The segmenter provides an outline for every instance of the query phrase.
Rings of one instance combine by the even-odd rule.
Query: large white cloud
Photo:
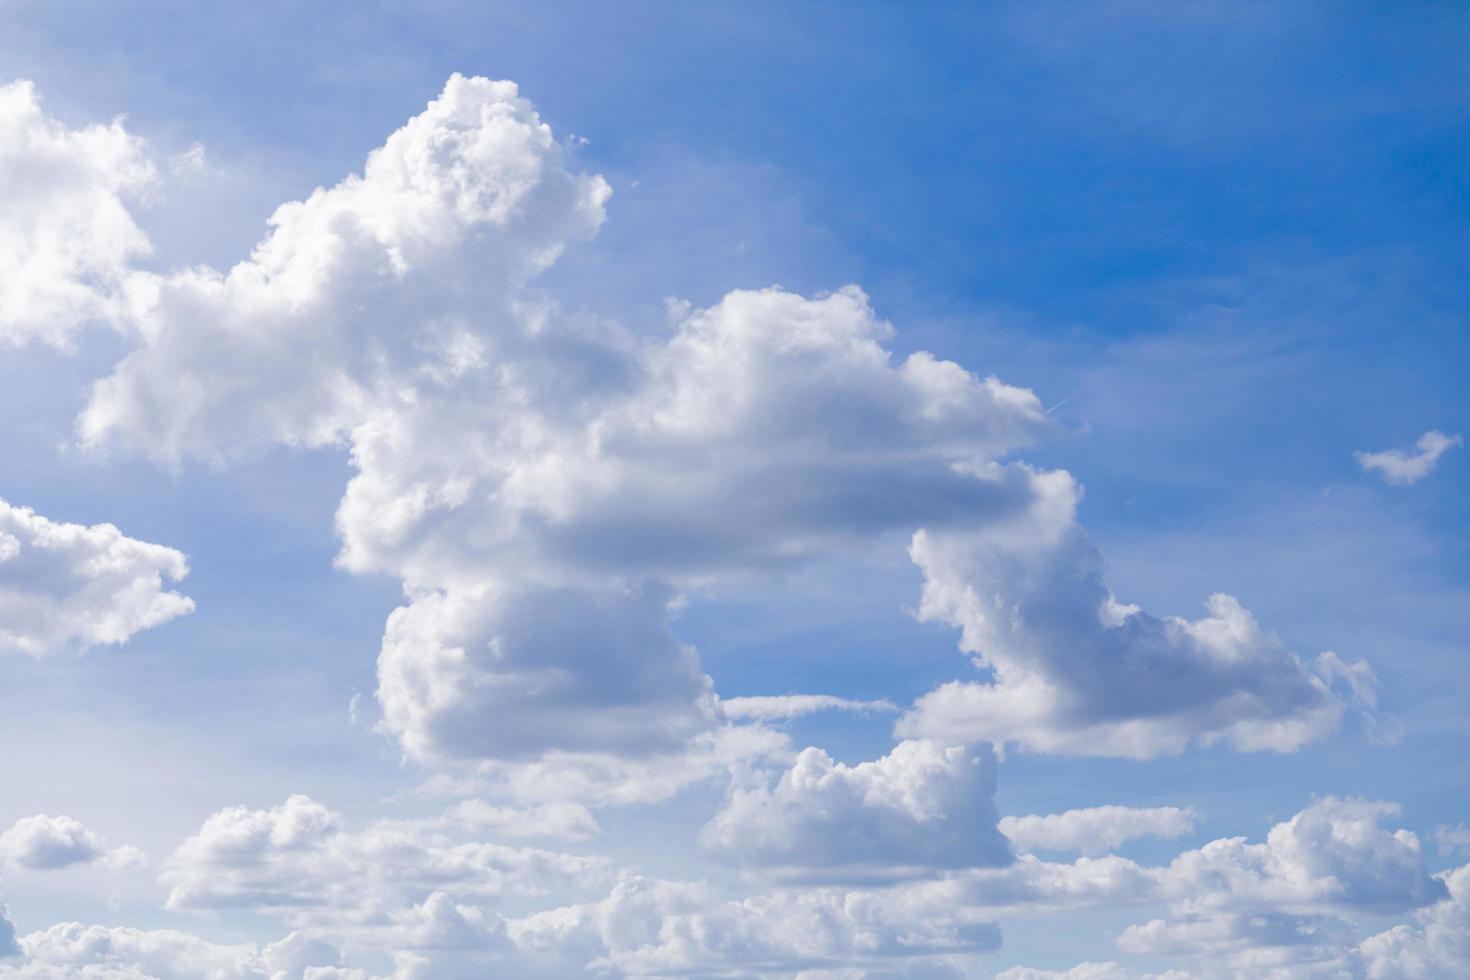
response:
[[[44,113],[34,85],[24,81],[0,86],[0,187],[5,187],[5,207],[0,210],[0,343],[11,345],[34,341],[67,348],[82,325],[95,320],[123,326],[131,321],[131,305],[142,301],[149,285],[130,264],[150,249],[147,237],[136,224],[127,207],[153,183],[154,172],[141,142],[126,132],[120,121],[73,130]]]
[[[65,816],[36,815],[22,818],[0,836],[0,863],[36,870],[58,869],[73,865],[98,863],[114,868],[122,869],[139,866],[145,858],[140,851],[130,846],[112,848],[97,834],[75,819]]]
[[[226,460],[276,443],[349,446],[355,470],[337,515],[345,568],[398,575],[411,601],[387,628],[379,677],[384,726],[418,759],[495,760],[597,745],[604,753],[641,753],[707,730],[719,717],[697,661],[660,626],[673,591],[724,574],[782,566],[920,526],[971,522],[1023,506],[1033,491],[1028,472],[991,467],[989,460],[1048,428],[1036,396],[920,352],[898,361],[883,345],[892,332],[855,287],[810,299],[776,289],[734,292],[709,309],[686,313],[666,337],[639,337],[613,324],[565,315],[528,285],[568,242],[591,235],[602,221],[607,184],[570,170],[567,154],[512,84],[454,77],[436,100],[371,154],[362,173],[277,210],[269,237],[228,274],[200,268],[160,278],[139,347],[98,384],[78,426],[90,446],[130,446],[170,464],[191,456]],[[594,618],[597,628],[555,624]]]
[[[185,556],[175,549],[126,537],[113,524],[84,525],[51,521],[26,508],[0,501],[0,652],[17,651],[33,656],[123,643],[136,633],[193,611],[193,600],[165,588],[165,580],[181,580],[188,572]]]
[[[887,757],[850,766],[835,761],[819,748],[806,748],[773,785],[765,780],[746,787],[736,783],[727,802],[701,833],[704,847],[722,859],[742,867],[761,868],[779,877],[809,880],[893,879],[934,873],[937,869],[1006,865],[1012,860],[1011,849],[996,828],[994,756],[989,747],[942,746],[928,741],[900,742]]]
[[[902,737],[1011,742],[1033,751],[1143,758],[1182,750],[1190,741],[1225,742],[1238,749],[1288,751],[1337,730],[1349,702],[1371,707],[1372,675],[1365,663],[1350,665],[1327,653],[1309,667],[1258,624],[1234,598],[1219,593],[1208,600],[1209,615],[1199,620],[1162,619],[1116,601],[1103,581],[1103,561],[1074,517],[1080,491],[1067,473],[1036,473],[1036,501],[1022,516],[978,528],[921,530],[914,538],[910,553],[925,575],[919,618],[949,624],[961,630],[960,647],[993,676],[989,682],[949,682],[922,698],[897,726]]]

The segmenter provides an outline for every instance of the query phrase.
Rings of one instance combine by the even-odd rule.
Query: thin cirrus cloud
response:
[[[1437,430],[1431,430],[1424,433],[1415,443],[1414,450],[1392,449],[1376,452],[1357,452],[1354,456],[1365,472],[1375,472],[1386,482],[1393,485],[1407,486],[1418,482],[1433,472],[1442,456],[1451,449],[1463,445],[1463,438],[1460,434],[1449,435]]]
[[[0,653],[18,652],[34,657],[122,643],[140,631],[166,623],[195,609],[192,599],[168,589],[166,583],[184,578],[188,572],[185,556],[175,549],[127,537],[111,524],[85,525],[52,521],[29,509],[0,501]]]

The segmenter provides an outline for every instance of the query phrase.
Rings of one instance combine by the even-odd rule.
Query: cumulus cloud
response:
[[[1018,847],[1025,850],[1043,849],[1081,852],[1088,855],[1101,854],[1115,849],[1128,841],[1144,837],[1175,838],[1191,831],[1201,816],[1196,809],[1173,807],[1141,808],[1111,805],[1069,810],[1059,814],[1002,817],[998,825],[1001,832]]]
[[[1464,443],[1461,435],[1448,435],[1435,429],[1424,433],[1415,443],[1415,451],[1411,452],[1401,449],[1393,449],[1377,452],[1357,452],[1355,457],[1362,468],[1369,472],[1377,471],[1385,482],[1395,485],[1412,485],[1432,473],[1443,453]]]
[[[893,332],[855,287],[809,299],[777,289],[733,292],[707,310],[687,310],[665,337],[640,337],[614,324],[564,314],[530,284],[567,244],[596,232],[609,191],[602,178],[573,172],[567,152],[511,83],[453,77],[434,101],[370,155],[362,173],[279,209],[254,253],[225,274],[201,267],[160,278],[142,315],[141,345],[96,387],[78,426],[85,445],[131,447],[172,465],[190,456],[222,461],[278,444],[348,446],[355,471],[337,514],[344,568],[398,575],[411,602],[389,622],[380,666],[381,725],[422,761],[489,761],[588,748],[633,755],[697,735],[720,720],[698,661],[659,624],[678,590],[719,576],[788,565],[919,526],[979,520],[1023,505],[1032,489],[1026,473],[987,466],[991,459],[1048,429],[1036,396],[920,352],[899,360],[883,345]],[[558,607],[597,618],[609,639],[568,626],[555,636]],[[647,641],[635,664],[621,644]]]
[[[233,807],[214,814],[172,855],[162,877],[170,886],[168,906],[177,909],[251,909],[273,912],[293,923],[350,921],[419,901],[436,891],[464,899],[491,900],[506,895],[541,895],[554,888],[575,890],[609,882],[611,868],[605,859],[453,839],[434,821],[381,821],[356,832],[346,829],[340,816],[306,796],[293,796],[280,806],[262,810]]]
[[[20,939],[22,958],[12,961],[0,960],[0,978],[7,980],[193,980],[202,976],[221,980],[301,980],[302,972],[276,972],[277,963],[253,946],[212,943],[195,936],[172,930],[153,931],[62,923]]]
[[[898,710],[888,700],[855,700],[826,695],[791,695],[754,696],[720,699],[720,708],[729,720],[777,721],[825,711],[835,711],[857,713],[890,712]]]
[[[0,836],[0,862],[33,870],[52,870],[79,864],[99,864],[118,870],[134,868],[144,863],[143,853],[132,846],[109,848],[102,838],[75,819],[65,816],[36,815],[20,819]]]
[[[187,575],[186,557],[177,550],[127,537],[110,523],[89,526],[51,521],[29,509],[0,501],[0,651],[18,651],[34,657],[97,646],[121,644],[140,631],[172,620],[193,610],[193,600],[165,589],[165,580],[177,581]]]
[[[634,878],[619,883],[605,900],[532,915],[510,924],[510,934],[524,951],[574,953],[599,968],[629,976],[686,976],[705,973],[786,976],[809,970],[841,968],[882,973],[911,959],[943,960],[995,949],[1000,939],[998,930],[989,923],[961,923],[949,916],[917,917],[892,904],[882,892],[827,890],[782,890],[739,900],[721,901],[702,885]]]
[[[1238,749],[1288,751],[1337,730],[1350,703],[1368,710],[1371,674],[1366,664],[1348,665],[1329,652],[1309,666],[1284,647],[1233,598],[1219,593],[1207,601],[1208,616],[1198,620],[1160,619],[1116,600],[1103,582],[1103,561],[1073,517],[1080,492],[1068,473],[1035,473],[1036,499],[1021,515],[977,528],[922,530],[914,536],[910,555],[925,575],[919,619],[946,623],[961,630],[960,647],[993,676],[988,682],[951,681],[921,698],[897,726],[899,735],[965,742],[985,739],[1016,744],[1031,751],[1144,758],[1181,751],[1190,741],[1225,742]]]
[[[708,851],[735,865],[762,868],[777,876],[810,880],[912,877],[943,868],[1004,865],[1013,858],[1009,846],[996,829],[994,756],[988,746],[972,748],[911,741],[898,744],[885,758],[850,766],[835,761],[819,748],[806,748],[776,782],[734,787],[724,807],[705,827],[700,838]]]
[[[1392,978],[1404,980],[1442,980],[1470,975],[1470,864],[1445,874],[1443,879],[1448,895],[1443,900],[1416,913],[1413,924],[1398,925],[1364,940],[1349,959],[1373,980]]]
[[[125,131],[121,121],[72,130],[43,111],[35,88],[28,80],[0,86],[0,186],[6,187],[6,206],[0,214],[0,343],[15,345],[33,341],[66,348],[82,325],[93,320],[121,326],[131,322],[133,305],[143,301],[148,280],[132,271],[132,262],[149,251],[149,243],[127,208],[153,183],[155,175],[142,142]]]

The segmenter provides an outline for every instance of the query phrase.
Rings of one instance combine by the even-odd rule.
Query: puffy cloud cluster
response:
[[[528,286],[568,242],[591,235],[602,221],[606,182],[570,170],[566,152],[512,84],[455,76],[432,103],[370,155],[362,172],[275,212],[270,233],[247,259],[224,274],[204,267],[157,278],[142,317],[141,344],[97,385],[78,426],[86,445],[130,446],[171,464],[189,456],[223,460],[276,444],[348,446],[356,469],[337,514],[345,568],[398,575],[411,601],[388,624],[379,675],[384,727],[417,759],[497,761],[586,748],[632,755],[687,739],[720,722],[706,678],[662,623],[674,591],[723,575],[782,566],[919,527],[970,523],[1023,507],[1032,494],[1032,474],[989,461],[1048,428],[1036,396],[920,352],[898,361],[883,344],[892,333],[855,287],[811,299],[776,289],[734,292],[707,310],[687,311],[666,338],[640,338],[612,324],[566,315]]]
[[[132,269],[132,262],[149,251],[149,242],[127,209],[155,180],[143,143],[125,131],[120,121],[73,130],[44,113],[33,84],[23,81],[0,86],[0,186],[6,189],[4,210],[0,212],[0,344],[16,345],[33,341],[68,348],[80,326],[92,320],[125,326],[132,318],[131,306],[143,301],[148,283]]]
[[[1191,831],[1201,815],[1195,809],[1174,807],[1139,808],[1111,805],[1069,810],[1063,813],[1047,815],[1005,816],[998,824],[999,830],[1016,846],[1024,850],[1047,850],[1076,851],[1086,855],[1098,855],[1114,850],[1128,841],[1143,837],[1176,838]]]
[[[35,870],[53,870],[79,864],[99,863],[115,869],[125,869],[141,865],[145,858],[138,849],[128,846],[109,848],[102,838],[79,821],[66,816],[35,815],[21,819],[0,836],[0,863]]]
[[[880,760],[849,766],[836,762],[818,747],[804,750],[774,784],[736,785],[722,810],[703,828],[703,846],[723,860],[790,879],[817,880],[894,879],[934,873],[937,869],[1004,865],[1012,861],[1011,849],[996,829],[994,756],[989,747],[942,746],[931,742],[906,741]]]
[[[933,967],[998,947],[999,931],[990,923],[962,921],[951,915],[918,915],[883,892],[827,890],[782,890],[740,900],[720,901],[706,886],[635,878],[620,882],[605,900],[540,913],[511,923],[510,934],[524,951],[546,954],[574,955],[594,968],[629,977],[712,975],[790,976],[823,969],[850,969],[854,975],[899,975],[905,961],[917,960],[930,965],[930,976],[957,975]]]
[[[0,501],[0,652],[18,651],[34,657],[97,646],[122,644],[136,633],[193,611],[193,600],[165,588],[165,580],[181,580],[188,572],[184,554],[174,549],[126,537],[113,524],[83,525],[50,521],[29,509]]]
[[[443,825],[428,821],[379,822],[359,831],[345,830],[340,816],[306,796],[293,796],[280,806],[262,810],[234,807],[214,814],[173,854],[163,875],[171,887],[167,905],[179,909],[254,909],[274,912],[295,923],[352,921],[421,900],[435,893],[485,902],[502,896],[543,894],[552,889],[577,890],[609,883],[611,868],[605,859],[477,842],[456,842]]]
[[[1103,580],[1103,561],[1074,517],[1080,491],[1067,473],[1058,471],[1034,475],[1038,496],[1021,515],[979,528],[922,530],[912,539],[911,556],[925,574],[919,618],[949,624],[961,630],[960,647],[993,676],[988,682],[954,681],[922,697],[897,726],[900,736],[969,741],[1013,742],[1032,751],[1142,758],[1180,751],[1191,741],[1227,743],[1238,749],[1289,751],[1338,729],[1349,702],[1371,708],[1373,678],[1365,662],[1349,665],[1328,652],[1309,667],[1260,626],[1234,598],[1219,593],[1207,601],[1208,615],[1200,620],[1162,619],[1116,601]]]
[[[1431,430],[1424,433],[1415,443],[1415,451],[1411,452],[1400,449],[1393,449],[1377,452],[1357,452],[1355,457],[1362,468],[1368,472],[1377,471],[1385,482],[1395,485],[1412,485],[1427,476],[1435,469],[1441,456],[1451,449],[1464,444],[1461,435],[1448,435],[1437,430]]]

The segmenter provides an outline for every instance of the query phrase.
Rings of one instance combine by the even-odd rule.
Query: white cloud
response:
[[[773,721],[793,718],[825,711],[838,711],[856,713],[889,712],[898,710],[888,700],[855,700],[826,695],[791,695],[753,696],[721,699],[719,703],[724,715],[732,721],[752,720],[757,721]]]
[[[1376,470],[1387,483],[1397,485],[1412,485],[1431,473],[1435,468],[1441,456],[1450,449],[1464,444],[1461,435],[1448,435],[1435,429],[1424,433],[1415,444],[1416,452],[1394,449],[1377,452],[1357,452],[1355,457],[1363,470],[1371,472]]]
[[[1354,959],[1370,980],[1445,980],[1470,975],[1470,864],[1447,873],[1443,880],[1449,892],[1445,899],[1416,913],[1414,924],[1399,925],[1366,939],[1355,952]]]
[[[77,820],[66,816],[35,815],[18,820],[12,827],[0,836],[0,862],[35,870],[53,870],[79,864],[97,863],[118,870],[135,868],[144,864],[144,856],[138,849],[128,846],[109,848],[104,840]]]
[[[302,973],[277,973],[262,953],[249,945],[215,944],[188,934],[170,930],[149,931],[65,923],[21,938],[22,958],[14,961],[0,960],[0,978],[7,980],[198,980],[201,976],[217,980],[301,980]]]
[[[1002,817],[998,825],[1001,832],[1019,848],[1026,850],[1044,849],[1080,852],[1089,855],[1101,854],[1115,849],[1128,841],[1143,837],[1175,838],[1191,831],[1201,816],[1194,808],[1164,807],[1144,808],[1110,805],[1090,808],[1068,810],[1059,814]]]
[[[399,737],[410,756],[433,760],[526,759],[556,750],[639,756],[680,749],[692,736],[712,729],[718,720],[711,680],[699,670],[697,655],[668,630],[668,592],[652,588],[631,594],[566,589],[522,592],[483,589],[426,594],[389,617],[379,664],[382,729]]]
[[[845,968],[881,975],[911,959],[943,962],[997,948],[1000,937],[993,924],[960,922],[946,915],[916,916],[890,902],[884,892],[828,890],[781,890],[740,900],[722,901],[703,885],[634,878],[619,883],[603,901],[544,912],[510,923],[509,933],[525,953],[574,955],[594,967],[631,976],[751,975],[788,976],[811,970]]]
[[[1365,664],[1347,666],[1334,654],[1325,654],[1309,669],[1229,595],[1211,596],[1203,620],[1161,619],[1117,602],[1104,584],[1102,559],[1073,518],[1080,492],[1066,472],[1034,473],[1035,500],[1023,515],[976,529],[927,529],[915,534],[910,553],[925,575],[919,618],[960,628],[960,648],[973,656],[976,667],[993,672],[990,682],[949,682],[921,698],[897,726],[898,735],[964,742],[989,739],[1041,752],[1145,758],[1180,751],[1191,741],[1228,743],[1238,749],[1288,751],[1337,730],[1349,702],[1369,708],[1363,697],[1372,675]]]
[[[502,896],[543,894],[554,888],[576,890],[610,882],[610,865],[605,859],[453,839],[442,821],[381,821],[356,832],[345,829],[341,817],[306,796],[293,796],[280,806],[258,811],[238,806],[215,813],[171,857],[163,876],[170,887],[168,906],[177,909],[253,909],[273,912],[295,925],[349,922],[401,907],[437,892],[468,900],[494,900]]]
[[[177,550],[126,537],[112,524],[84,525],[53,522],[24,507],[17,507],[0,500],[0,652],[17,651],[37,657],[62,651],[123,643],[137,632],[161,624],[193,610],[193,600],[164,588],[164,580],[181,580],[188,572],[184,555]]]
[[[995,760],[989,747],[942,746],[925,741],[901,742],[884,758],[851,766],[837,763],[819,748],[806,748],[773,785],[763,780],[743,787],[738,780],[723,808],[705,827],[700,838],[706,849],[728,863],[765,870],[778,877],[806,880],[892,879],[933,873],[936,869],[1005,865],[1013,859],[1010,848],[995,828]]]
[[[20,955],[20,948],[17,940],[15,928],[9,917],[8,910],[3,901],[0,901],[0,969],[4,968],[4,960]]]
[[[1082,963],[1066,970],[1052,970],[1023,967],[1014,967],[996,974],[995,980],[1190,980],[1189,974],[1172,970],[1161,973],[1140,973],[1126,968],[1114,961]]]
[[[122,326],[132,318],[130,308],[147,288],[146,278],[132,272],[131,261],[149,252],[149,242],[126,208],[154,182],[154,172],[141,141],[125,132],[121,121],[72,130],[44,113],[33,84],[23,81],[0,86],[0,186],[6,187],[6,205],[0,213],[0,342],[12,345],[35,341],[66,348],[84,322],[99,320]]]
[[[1441,856],[1446,856],[1455,854],[1470,856],[1470,825],[1460,823],[1455,825],[1441,825],[1435,828],[1431,836],[1437,846],[1438,851]]]
[[[1168,868],[1172,889],[1193,908],[1278,908],[1292,910],[1356,910],[1388,914],[1409,910],[1434,902],[1445,894],[1444,886],[1426,870],[1419,839],[1408,830],[1387,831],[1378,826],[1380,819],[1399,814],[1396,804],[1327,797],[1310,805],[1287,821],[1273,825],[1263,844],[1248,844],[1244,838],[1220,839],[1178,856]]]
[[[200,268],[160,278],[139,347],[98,384],[78,426],[84,444],[132,447],[169,464],[190,457],[224,460],[275,445],[349,445],[355,471],[337,515],[345,568],[398,575],[411,602],[388,623],[380,667],[381,724],[417,760],[483,762],[598,749],[606,755],[639,755],[691,739],[718,722],[713,696],[693,654],[667,634],[662,607],[681,589],[724,575],[787,565],[919,526],[978,520],[1023,505],[1032,490],[1027,473],[985,467],[989,459],[1048,429],[1036,396],[920,352],[898,361],[882,344],[892,333],[855,287],[810,300],[778,289],[733,292],[708,310],[687,311],[666,338],[639,338],[616,325],[566,315],[528,286],[568,242],[590,236],[602,221],[606,182],[570,171],[566,151],[511,84],[453,77],[440,97],[386,141],[358,175],[277,210],[269,237],[228,274]],[[555,621],[558,606],[595,617],[610,639]]]

